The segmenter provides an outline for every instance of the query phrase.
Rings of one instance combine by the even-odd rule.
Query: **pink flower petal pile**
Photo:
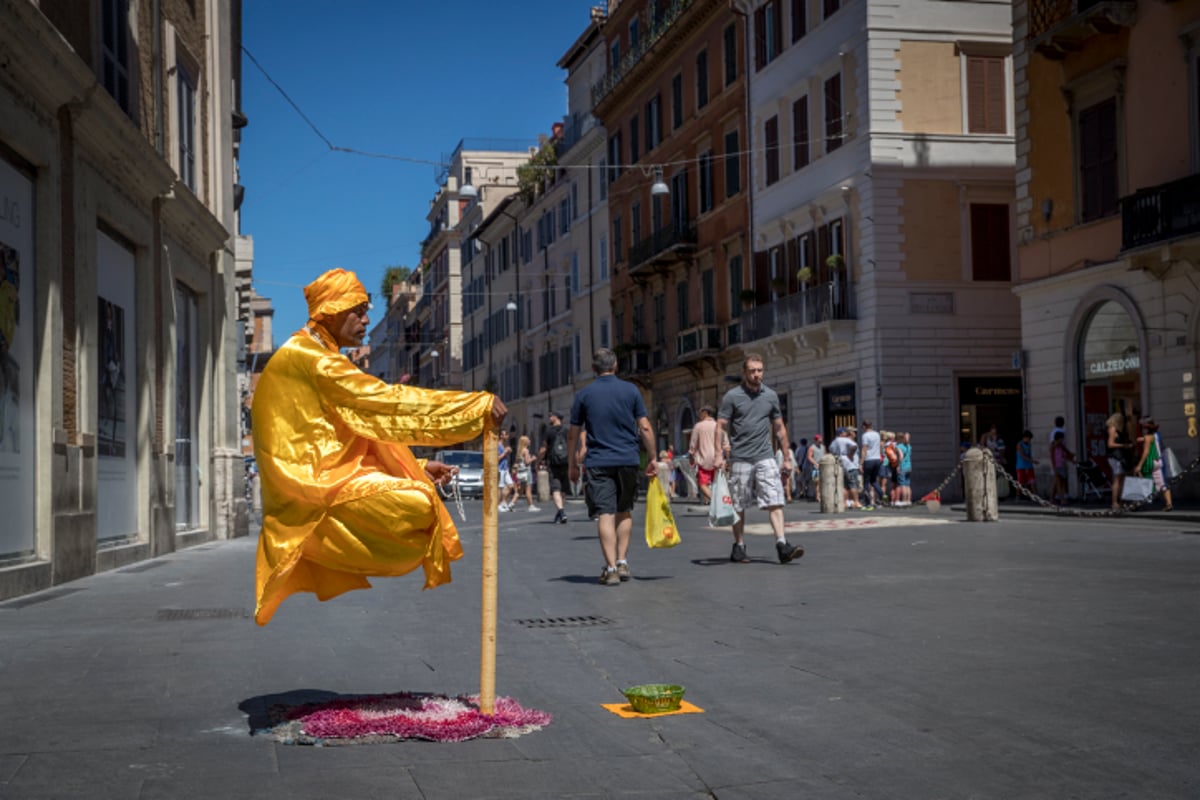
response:
[[[548,713],[524,708],[512,698],[500,697],[495,699],[492,715],[485,715],[478,709],[478,696],[463,695],[453,698],[442,695],[422,695],[403,692],[392,694],[340,699],[324,703],[300,706],[287,711],[284,723],[274,730],[286,741],[301,741],[415,739],[443,742],[457,742],[484,736],[492,738],[511,738],[542,728],[552,720]]]

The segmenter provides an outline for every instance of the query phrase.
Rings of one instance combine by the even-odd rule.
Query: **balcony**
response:
[[[821,349],[831,341],[839,338],[844,329],[853,330],[853,326],[839,326],[837,322],[856,319],[856,305],[852,286],[844,281],[835,281],[806,287],[800,293],[792,294],[744,313],[740,320],[740,340],[746,344],[801,330],[805,335],[807,346]]]
[[[675,0],[665,8],[658,6],[658,16],[639,39],[638,44],[623,56],[618,64],[610,67],[605,77],[592,86],[592,106],[596,106],[612,92],[654,46],[663,35],[695,0]],[[614,12],[615,7],[610,5],[609,11],[610,15]]]
[[[618,374],[625,375],[633,375],[650,373],[650,353],[648,349],[634,349],[618,353]],[[638,348],[644,346],[633,345]]]
[[[676,357],[678,362],[682,363],[717,353],[721,348],[721,328],[716,325],[702,325],[692,327],[677,334],[676,343]]]
[[[1036,51],[1053,60],[1062,60],[1068,53],[1079,51],[1084,40],[1095,34],[1115,33],[1121,28],[1133,26],[1136,16],[1136,3],[1132,0],[1029,0],[1029,29],[1028,38]]]
[[[1200,234],[1200,172],[1188,177],[1154,187],[1143,189],[1121,200],[1121,208],[1123,229],[1122,252],[1146,246],[1165,242],[1185,236]]]
[[[629,270],[631,277],[650,271],[654,267],[664,267],[689,259],[696,251],[697,239],[696,230],[693,222],[689,220],[683,227],[677,227],[673,224],[665,225],[649,237],[631,245],[628,256]]]

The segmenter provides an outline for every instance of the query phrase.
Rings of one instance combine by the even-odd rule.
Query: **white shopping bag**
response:
[[[709,511],[709,526],[714,527],[724,527],[733,525],[738,520],[738,515],[733,505],[729,485],[724,472],[718,469],[710,488],[712,493]]]

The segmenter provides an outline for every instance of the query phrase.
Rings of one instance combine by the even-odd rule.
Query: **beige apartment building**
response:
[[[1026,353],[1029,418],[1044,431],[1057,414],[1067,419],[1068,447],[1105,470],[1105,420],[1123,401],[1160,422],[1163,441],[1185,466],[1199,454],[1196,397],[1200,367],[1200,129],[1200,2],[1189,0],[1171,3],[1020,0],[1013,5],[1016,86],[1018,246],[1023,349]],[[1194,473],[1182,484],[1182,494],[1195,496],[1198,484]]]
[[[7,514],[0,532],[0,599],[24,594],[208,540],[247,534],[237,368],[245,336],[239,324],[238,259],[236,141],[245,117],[239,112],[240,2],[109,0],[85,4],[52,0],[0,0],[0,261],[0,502]]]

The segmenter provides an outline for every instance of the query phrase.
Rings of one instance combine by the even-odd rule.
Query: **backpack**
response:
[[[895,447],[894,443],[889,443],[885,449],[886,458],[890,467],[894,469],[898,467],[900,462],[900,457],[898,449]]]
[[[556,433],[548,454],[548,460],[550,465],[558,467],[564,466],[568,464],[568,452],[566,438],[561,428]]]

